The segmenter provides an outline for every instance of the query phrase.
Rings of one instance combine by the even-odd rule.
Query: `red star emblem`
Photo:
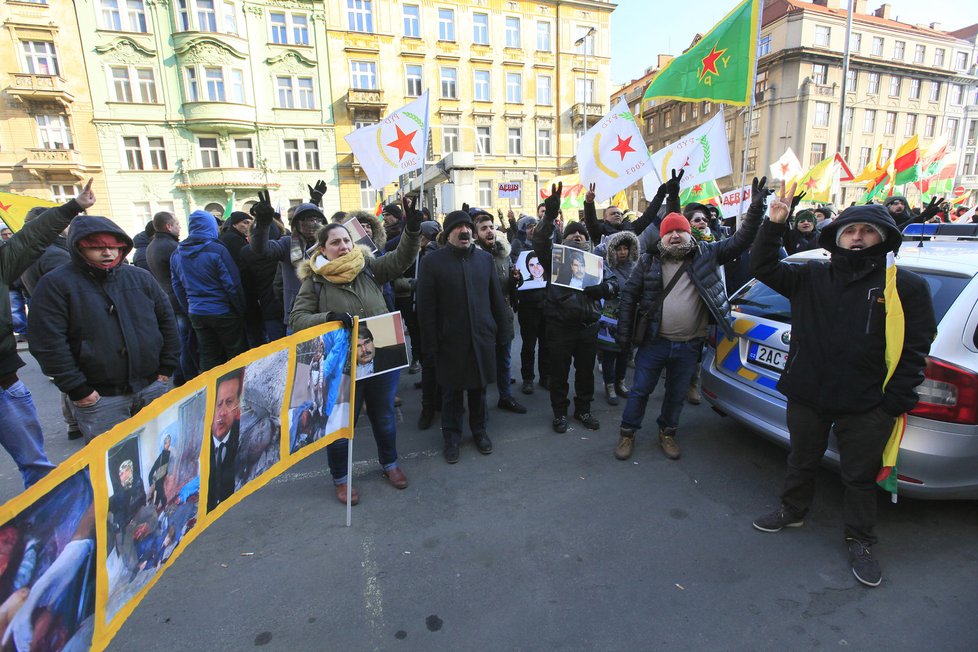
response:
[[[726,49],[717,51],[715,44],[712,48],[710,53],[705,57],[701,61],[703,68],[700,76],[701,80],[708,72],[715,75],[720,75],[716,65],[717,60],[726,52]]]
[[[788,163],[783,163],[780,165],[781,171],[782,175],[786,175],[788,170],[790,166]]]
[[[701,184],[697,184],[693,186],[692,190],[693,194],[698,194],[702,192],[703,188]]]
[[[623,160],[625,155],[629,152],[634,152],[635,150],[630,146],[631,136],[626,139],[622,139],[621,137],[616,135],[618,142],[616,146],[612,148],[612,151],[618,152],[620,156],[620,160]]]
[[[0,209],[2,209],[4,211],[9,211],[12,205],[5,205],[2,203],[0,203]]]
[[[407,133],[402,130],[399,125],[395,125],[397,135],[396,139],[388,143],[387,146],[395,148],[398,150],[399,161],[402,160],[406,153],[417,154],[413,146],[413,138],[417,132],[417,130]]]
[[[814,188],[818,186],[818,182],[815,178],[810,178],[805,182],[806,188],[810,189]]]

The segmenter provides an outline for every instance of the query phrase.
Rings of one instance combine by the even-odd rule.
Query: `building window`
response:
[[[756,113],[751,116],[750,125],[750,133],[753,135],[759,134],[760,115]]]
[[[290,109],[295,107],[294,89],[293,78],[289,76],[276,76],[277,101],[277,107]]]
[[[551,39],[551,23],[547,21],[537,21],[536,26],[536,50],[549,52],[552,50]]]
[[[765,35],[760,38],[758,45],[757,54],[758,58],[766,55],[770,53],[771,49],[771,35]]]
[[[884,135],[894,135],[896,128],[896,120],[897,114],[894,112],[885,112]]]
[[[681,124],[687,121],[687,104],[681,104],[679,111],[679,120]]]
[[[145,137],[145,147],[148,153],[148,158],[150,162],[150,168],[154,170],[168,170],[167,158],[164,141],[163,137]]]
[[[368,33],[373,33],[372,14],[372,0],[347,0],[348,27],[350,31]]]
[[[537,134],[536,153],[540,156],[552,156],[552,130],[548,128],[537,128]]]
[[[484,208],[492,207],[494,183],[492,180],[478,180],[478,193],[480,206]]]
[[[815,25],[814,42],[815,45],[821,47],[829,47],[830,43],[830,26]]]
[[[935,48],[934,65],[936,67],[940,67],[944,65],[945,54],[945,50],[942,48]]]
[[[26,72],[33,74],[44,75],[59,75],[59,69],[54,42],[42,41],[22,41],[22,48]]]
[[[123,66],[110,66],[110,72],[112,83],[113,101],[129,103],[157,103],[157,96],[155,81],[155,74],[152,68],[139,68]]]
[[[672,114],[671,110],[666,110],[663,115],[663,127],[667,129],[672,127]],[[728,127],[728,141],[730,136],[729,132],[730,130]]]
[[[204,73],[205,89],[205,100],[212,101],[222,102],[226,101],[225,82],[224,70],[220,67],[205,66],[203,69]]]
[[[457,99],[457,69],[449,67],[442,67],[440,70],[441,92],[441,97],[448,99]]]
[[[283,156],[286,169],[294,171],[300,169],[300,164],[299,141],[294,139],[283,140]]]
[[[409,5],[405,4],[403,7],[403,14],[404,36],[415,38],[420,38],[420,7],[417,5]]]
[[[197,142],[200,159],[200,164],[202,168],[215,168],[220,167],[220,161],[218,145],[218,139],[215,137],[198,137]]]
[[[949,102],[954,105],[961,105],[963,101],[963,89],[961,85],[955,84],[949,84]]]
[[[846,107],[844,114],[844,129],[847,133],[851,133],[853,128],[854,112],[854,107]]]
[[[186,98],[188,102],[197,102],[200,98],[200,93],[196,68],[192,67],[185,67],[186,93]]]
[[[925,116],[924,137],[929,139],[934,137],[936,129],[936,117],[932,115]]]
[[[286,169],[291,171],[304,170],[320,170],[319,144],[317,139],[285,139],[283,142],[283,157]]]
[[[148,31],[143,0],[101,0],[101,27],[106,30],[144,33]],[[124,5],[125,11],[120,11],[120,3]]]
[[[893,58],[898,61],[902,61],[905,57],[906,43],[903,41],[895,41],[894,43]]]
[[[814,123],[814,127],[829,127],[829,119],[830,105],[825,102],[815,102]]]
[[[909,95],[911,99],[919,100],[921,96],[921,80],[917,79],[910,79],[910,88]]]
[[[851,67],[847,72],[846,79],[846,88],[847,92],[856,92],[857,86],[857,71]]]
[[[872,42],[872,55],[877,56],[882,56],[883,54],[884,39],[881,37],[873,37]]]
[[[580,77],[575,79],[575,103],[592,103],[594,95],[594,78],[585,79]]]
[[[477,148],[477,152],[481,154],[492,154],[491,139],[491,128],[488,126],[476,126]]]
[[[507,16],[505,19],[505,47],[513,48],[517,48],[521,47],[520,30],[520,19],[517,17]]]
[[[443,126],[443,153],[447,154],[460,151],[459,132],[459,127],[455,126]]]
[[[940,82],[932,81],[931,80],[930,87],[929,101],[934,102],[938,102],[940,94],[941,86]]]
[[[712,111],[712,102],[708,101],[707,101],[703,103],[703,115],[705,116],[709,115]]]
[[[305,169],[310,170],[318,170],[322,169],[320,164],[319,143],[318,139],[306,139],[301,141],[303,153],[303,159],[305,163]]]
[[[487,102],[491,101],[491,92],[490,79],[491,75],[489,70],[475,70],[473,74],[474,86],[474,100]]]
[[[868,76],[868,82],[867,93],[873,95],[879,94],[880,82],[880,73],[871,72]]]
[[[917,45],[915,46],[913,63],[920,64],[924,62],[926,49],[926,45]]]
[[[46,149],[52,149],[65,150],[72,149],[72,139],[67,117],[63,115],[36,115],[35,119],[38,129],[38,142],[41,148]]]
[[[75,197],[80,193],[80,189],[78,185],[60,184],[55,184],[51,186],[52,200],[60,204],[66,203]],[[46,4],[46,2],[42,2],[38,4]]]
[[[913,136],[916,132],[917,122],[917,114],[908,114],[906,121],[905,136],[909,138]]]
[[[812,69],[812,80],[815,84],[822,85],[827,84],[828,67],[827,64],[813,64]]]
[[[900,93],[901,82],[901,78],[897,76],[891,76],[889,86],[889,97],[899,97]]]
[[[374,210],[379,199],[379,192],[370,187],[369,180],[365,179],[361,179],[359,183],[360,193],[360,199],[361,209],[368,210]]]
[[[215,8],[215,0],[196,0],[195,4],[197,9],[196,15],[197,19],[197,27],[199,31],[210,32],[217,32],[217,16]]]
[[[304,109],[315,109],[316,107],[313,79],[312,77],[297,77],[296,81],[298,92],[299,108]]]
[[[423,69],[421,65],[405,65],[406,95],[412,97],[417,97],[421,95],[423,91]]]
[[[475,13],[473,16],[473,43],[480,45],[489,45],[489,18],[488,14],[480,13]]]
[[[552,77],[549,75],[537,75],[536,96],[536,103],[539,105],[552,105]]]
[[[308,18],[306,14],[287,12],[270,12],[269,17],[272,43],[279,44],[309,45]]]
[[[507,131],[507,151],[509,155],[522,155],[522,129],[518,127],[510,127]]]
[[[357,90],[376,90],[378,87],[376,73],[376,63],[365,61],[350,61],[351,81],[351,88]]]
[[[439,40],[444,41],[455,41],[455,14],[453,9],[440,8],[438,11],[438,26]]]
[[[952,143],[956,143],[957,139],[957,133],[959,122],[959,120],[955,118],[946,118],[945,132],[948,142]]]
[[[812,147],[809,166],[814,166],[826,158],[826,143],[812,143]]]
[[[851,52],[859,53],[861,49],[862,34],[853,32],[851,36],[850,47]]]
[[[960,71],[966,71],[968,67],[968,56],[967,52],[962,52],[960,51],[955,54],[955,62],[954,69]]]
[[[869,163],[870,155],[871,157],[872,147],[860,147],[860,153],[859,160],[857,166],[861,169],[865,168]]]
[[[129,75],[129,69],[126,67],[120,67],[112,66],[110,69],[114,94],[113,100],[118,102],[133,103],[133,94],[132,85]]]
[[[691,103],[691,116],[694,120],[698,118],[699,112],[699,103]],[[639,106],[637,103],[632,112],[634,117],[638,114],[639,110]]]
[[[875,130],[876,110],[867,109],[864,113],[864,126],[863,131],[866,133],[873,133]]]
[[[756,72],[754,90],[755,94],[763,93],[768,87],[769,82],[768,75],[768,70]],[[697,104],[692,105],[697,107]]]
[[[521,73],[506,73],[506,102],[511,103],[522,103],[522,77]]]
[[[590,56],[594,56],[594,37],[591,26],[581,25],[576,25],[574,33],[575,53]]]

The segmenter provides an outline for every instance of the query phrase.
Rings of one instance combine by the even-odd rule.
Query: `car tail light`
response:
[[[947,422],[973,425],[978,423],[978,374],[936,358],[928,357],[925,370],[925,380],[916,390],[919,396],[919,402],[910,414],[916,416]]]

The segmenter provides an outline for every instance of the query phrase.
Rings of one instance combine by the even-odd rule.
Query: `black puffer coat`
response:
[[[170,259],[178,247],[178,237],[168,232],[157,232],[152,240],[146,248],[147,263],[150,271],[169,299],[175,315],[185,314],[174,292],[171,274],[171,266]]]
[[[878,406],[894,417],[911,410],[918,401],[914,388],[922,382],[925,360],[937,329],[927,282],[909,270],[897,269],[896,284],[905,315],[905,333],[903,351],[895,372],[884,391],[885,308],[884,299],[886,253],[900,248],[901,233],[886,209],[878,205],[852,206],[823,229],[818,243],[832,254],[829,262],[811,261],[804,265],[779,263],[778,254],[786,227],[766,220],[752,249],[752,270],[757,278],[791,300],[792,335],[787,362],[777,388],[790,399],[829,413],[864,413]],[[861,222],[875,224],[887,234],[885,242],[861,251],[846,251],[835,246],[836,234],[847,225]]]
[[[713,321],[719,325],[730,338],[734,336],[731,324],[730,304],[720,271],[721,266],[735,259],[750,247],[764,212],[764,204],[752,204],[749,209],[740,227],[733,236],[724,240],[712,242],[697,241],[692,260],[686,271],[707,307]],[[631,332],[635,315],[636,306],[644,312],[652,306],[664,288],[660,255],[657,248],[643,254],[621,293],[618,329],[619,340],[634,341]],[[642,341],[653,339],[658,335],[662,317],[661,305],[649,321],[649,329]]]

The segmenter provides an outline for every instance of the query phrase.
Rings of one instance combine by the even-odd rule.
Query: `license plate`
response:
[[[757,364],[780,371],[784,369],[787,356],[787,352],[759,344],[751,344],[748,354],[749,360]]]

